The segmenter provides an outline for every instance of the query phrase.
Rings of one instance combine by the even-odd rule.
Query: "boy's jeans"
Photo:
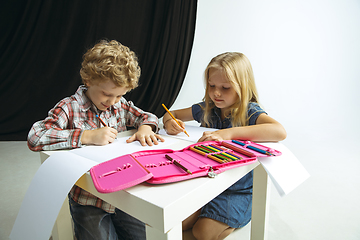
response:
[[[84,206],[77,203],[69,196],[70,210],[74,224],[74,229],[77,240],[146,240],[145,224],[133,217],[118,209],[112,214],[106,212],[99,208],[92,206]]]

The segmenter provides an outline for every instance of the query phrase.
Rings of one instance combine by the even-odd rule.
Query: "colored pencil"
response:
[[[182,129],[182,127],[181,125],[177,120],[172,114],[166,107],[163,103],[162,105],[164,108],[169,114],[177,123]],[[184,133],[189,137],[190,137],[188,133],[187,133],[185,129],[184,128]]]
[[[96,116],[98,119],[103,125],[105,128],[107,126],[104,122],[99,116],[100,115],[96,115]]]
[[[171,157],[170,156],[166,154],[165,157],[177,166],[184,170],[185,171],[189,174],[192,174],[192,172],[185,167],[176,160]]]
[[[223,152],[227,150],[225,149],[221,149],[220,147],[212,145],[209,145],[209,147],[214,147],[212,148],[219,150],[217,151],[222,151],[223,154],[231,159],[235,161],[238,160],[239,160],[239,158],[235,156],[228,152]]]
[[[201,145],[204,147],[214,152],[218,152],[218,154],[214,154],[217,156],[221,158],[226,161],[233,161],[233,159],[232,159],[228,156],[225,155],[225,153],[219,151],[219,150],[212,147],[208,145],[208,146]]]
[[[234,153],[234,150],[230,149],[231,148],[226,148],[223,146],[213,146],[221,150],[226,151],[227,151],[226,153],[233,156],[234,157],[238,160],[242,160],[244,158],[242,157],[241,156]]]
[[[256,157],[256,155],[255,154],[244,149],[238,147],[234,145],[227,142],[224,142],[224,140],[221,144],[226,147],[230,148],[230,149],[234,150],[234,151],[249,157]]]
[[[206,152],[200,150],[193,147],[190,147],[189,149],[195,152],[204,156],[206,156],[211,159],[215,161],[220,163],[224,163],[224,161],[215,157],[211,155],[207,155],[207,153],[204,153]]]
[[[193,146],[197,149],[201,151],[203,151],[208,154],[210,154],[212,155],[211,156],[215,157],[220,160],[224,162],[228,162],[226,161],[228,160],[222,157],[218,155],[220,154],[213,154],[211,153],[214,153],[214,151],[209,149],[203,145],[199,145],[197,146]]]
[[[239,142],[241,141],[233,140],[231,141],[233,142],[240,145],[250,149],[258,152],[261,153],[272,156],[276,156],[275,155],[267,151],[257,148],[253,146],[249,145],[245,146],[245,144],[246,143]]]

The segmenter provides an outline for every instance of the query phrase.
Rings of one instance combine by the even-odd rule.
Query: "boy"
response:
[[[125,131],[127,126],[135,127],[139,130],[127,140],[128,143],[138,140],[143,146],[148,145],[158,144],[158,140],[165,141],[162,137],[156,134],[158,130],[158,120],[155,115],[145,112],[133,105],[131,101],[127,102],[123,96],[129,91],[137,87],[140,71],[135,53],[127,47],[116,41],[102,41],[86,52],[83,57],[82,67],[80,73],[84,85],[80,86],[75,94],[60,101],[54,108],[50,110],[47,118],[33,124],[28,136],[28,147],[34,151],[76,148],[86,145],[104,145],[114,142],[118,132]],[[145,227],[143,223],[78,187],[74,185],[69,194],[70,209],[74,224],[75,234],[78,240],[101,239],[145,239]]]

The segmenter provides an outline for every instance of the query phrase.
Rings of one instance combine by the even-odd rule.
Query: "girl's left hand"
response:
[[[127,144],[137,140],[141,143],[142,146],[150,145],[148,146],[158,145],[158,140],[160,140],[162,142],[166,141],[160,136],[161,135],[156,134],[152,131],[152,127],[149,125],[143,125],[139,127],[137,132],[128,139],[126,140]]]
[[[211,131],[206,131],[204,132],[202,137],[198,140],[198,142],[209,141],[223,141],[225,139],[231,139],[231,138],[227,130],[229,129],[221,129],[223,130]]]

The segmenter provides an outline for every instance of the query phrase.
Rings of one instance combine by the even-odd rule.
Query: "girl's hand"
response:
[[[148,146],[153,146],[153,144],[157,145],[159,140],[163,142],[165,141],[160,135],[156,134],[152,131],[152,127],[149,125],[143,125],[139,127],[137,132],[128,139],[127,138],[126,142],[129,143],[133,142],[137,140],[141,143],[142,146],[150,145]]]
[[[181,126],[181,128],[178,124],[174,119],[168,119],[164,124],[164,128],[167,133],[171,135],[176,135],[182,132],[184,132],[185,127],[185,123],[182,121],[178,119],[177,119]]]
[[[231,137],[229,129],[221,129],[223,130],[211,131],[206,131],[204,132],[202,137],[198,140],[198,142],[211,141],[221,141],[231,139]]]
[[[82,135],[81,138],[81,143],[84,145],[105,145],[113,142],[116,138],[118,133],[116,129],[109,127],[105,127],[101,128],[92,130],[85,130]]]

